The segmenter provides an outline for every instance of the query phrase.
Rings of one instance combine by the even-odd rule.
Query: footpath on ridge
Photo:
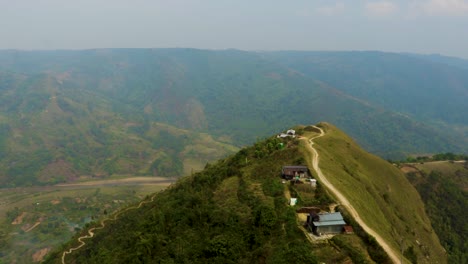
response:
[[[309,150],[312,154],[312,162],[313,168],[316,172],[320,181],[326,188],[332,192],[334,196],[338,199],[339,203],[344,206],[356,221],[369,235],[373,236],[385,251],[393,262],[396,263],[400,263],[399,254],[395,252],[389,244],[376,232],[372,229],[366,224],[352,205],[343,194],[339,191],[330,183],[322,172],[319,166],[319,154],[313,146],[314,144],[313,140],[317,138],[321,137],[325,135],[324,131],[320,128],[316,126],[312,126],[317,129],[320,130],[320,134],[309,139],[307,145]]]
[[[141,207],[144,204],[151,202],[153,202],[155,197],[157,193],[156,193],[152,195],[150,200],[141,201],[138,205],[138,206],[129,207],[123,210],[116,213],[111,217],[101,220],[100,225],[101,226],[90,228],[88,231],[88,235],[84,235],[79,237],[77,240],[80,244],[79,246],[71,248],[70,249],[63,252],[62,257],[62,264],[66,264],[65,259],[66,255],[71,254],[72,252],[77,250],[86,245],[86,242],[83,241],[83,239],[88,239],[94,237],[94,231],[97,230],[101,229],[105,227],[105,222],[108,221],[115,221],[119,215],[130,210],[137,209]]]

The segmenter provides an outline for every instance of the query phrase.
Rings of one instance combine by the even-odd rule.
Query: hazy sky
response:
[[[247,50],[376,50],[442,54],[468,58],[468,0],[393,0],[384,1],[347,0],[340,1],[326,0],[180,0],[45,0],[0,0],[0,49],[73,49],[139,47],[187,47],[213,49],[233,48]]]

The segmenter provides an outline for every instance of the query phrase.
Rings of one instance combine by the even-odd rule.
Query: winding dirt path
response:
[[[91,228],[88,231],[88,235],[80,236],[77,240],[80,244],[79,246],[75,247],[63,252],[62,257],[62,264],[65,264],[65,259],[66,255],[70,254],[74,251],[77,250],[86,245],[86,242],[83,241],[83,239],[88,239],[94,237],[94,231],[97,230],[101,229],[105,227],[105,222],[108,221],[115,221],[119,215],[130,210],[137,209],[141,207],[144,204],[151,202],[153,202],[155,197],[157,193],[154,193],[150,200],[141,201],[138,205],[138,206],[129,207],[124,210],[120,211],[116,213],[112,216],[108,218],[102,219],[100,223],[100,226]]]
[[[316,126],[314,127],[320,130],[320,135],[315,136],[309,139],[308,140],[309,144],[306,144],[312,153],[312,164],[314,169],[317,173],[318,177],[320,181],[327,189],[331,191],[338,200],[340,204],[346,207],[348,211],[353,217],[367,233],[373,236],[382,247],[389,256],[394,263],[399,263],[400,261],[398,253],[394,251],[386,241],[377,233],[366,224],[355,209],[343,194],[340,192],[330,183],[322,172],[319,166],[319,155],[317,151],[313,146],[314,144],[313,140],[317,138],[321,137],[325,135],[324,131],[320,128]],[[308,139],[302,138],[306,140]]]

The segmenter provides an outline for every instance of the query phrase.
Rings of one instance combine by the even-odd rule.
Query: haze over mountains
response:
[[[105,176],[115,174],[129,174],[173,176],[187,174],[194,169],[201,169],[206,162],[233,152],[236,148],[253,142],[263,135],[269,135],[296,124],[309,124],[324,120],[335,124],[353,137],[367,150],[387,158],[399,158],[409,154],[420,154],[451,151],[461,153],[468,153],[468,105],[468,63],[463,60],[442,57],[374,52],[248,52],[236,50],[156,49],[101,49],[78,51],[0,51],[0,185],[6,186],[67,181],[82,175]]]

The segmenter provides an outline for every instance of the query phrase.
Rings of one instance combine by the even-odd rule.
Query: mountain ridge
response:
[[[301,240],[304,247],[285,250],[300,258],[296,263],[313,263],[340,256],[340,264],[359,256],[334,253],[327,257],[321,253],[322,247],[309,247],[303,232],[298,227],[299,223],[292,207],[286,206],[285,189],[290,188],[291,194],[296,193],[299,200],[298,209],[302,206],[317,206],[328,209],[329,198],[314,196],[310,196],[310,184],[286,185],[280,182],[281,165],[309,163],[312,154],[306,148],[309,143],[298,139],[279,139],[275,136],[243,149],[234,155],[209,165],[202,172],[180,179],[178,183],[157,195],[153,202],[146,203],[141,210],[129,211],[100,230],[96,230],[93,238],[86,241],[86,245],[66,255],[67,261],[134,261],[184,261],[189,259],[193,263],[210,261],[235,262],[257,262],[276,263],[285,257],[280,255],[283,241],[289,241],[286,236],[274,243],[269,239],[291,233],[297,241]],[[366,223],[371,225],[398,253],[400,239],[404,237],[405,249],[405,264],[415,257],[419,263],[446,263],[445,256],[436,236],[431,228],[418,194],[404,176],[391,164],[365,152],[335,127],[321,122],[320,127],[325,130],[326,136],[317,139],[316,147],[320,154],[320,167],[337,188],[347,188],[346,194]],[[243,237],[231,235],[231,227],[238,227],[241,222],[251,232],[266,232],[256,238],[258,243],[253,248],[257,255],[237,249],[229,255],[217,253],[213,255],[205,247],[213,247],[216,240],[222,248],[233,244],[237,247],[251,243],[245,229],[237,230]],[[365,258],[363,254],[370,254],[374,262],[391,263],[386,256],[365,247],[360,249],[359,258]],[[298,137],[313,137],[319,134],[310,126],[297,126]],[[59,263],[63,252],[74,245],[73,241],[52,255],[45,263]],[[382,200],[387,208],[370,205],[374,212],[362,210],[360,203],[369,203],[370,199]],[[387,189],[402,189],[404,199],[414,201],[404,209],[399,207],[398,194]],[[329,159],[330,155],[344,164],[349,164],[348,169],[339,166],[331,173]],[[130,240],[146,242],[133,251],[124,247]],[[344,178],[343,173],[361,180],[335,184],[336,178]],[[376,168],[368,169],[375,164],[385,176],[372,178],[369,173]],[[382,195],[379,186],[381,178],[390,178]],[[407,209],[417,216],[414,221],[405,217]],[[322,179],[318,177],[321,195],[327,192],[322,185]],[[177,251],[176,243],[184,243],[183,251]],[[237,215],[236,221],[227,217],[227,212]],[[392,226],[375,224],[388,222],[387,218],[393,222]],[[356,165],[362,166],[358,173],[351,168]],[[356,232],[361,233],[359,225],[355,225]],[[346,214],[346,205],[339,210]],[[336,241],[343,241],[344,237],[338,236]],[[352,154],[361,155],[356,161]],[[350,196],[348,191],[359,190]],[[224,225],[217,221],[222,217]],[[309,255],[302,252],[308,248]],[[255,221],[265,221],[260,225]],[[279,143],[283,143],[285,147],[281,148]],[[288,215],[285,219],[282,211]],[[184,237],[185,242],[177,238]],[[342,156],[348,152],[352,155]],[[82,233],[87,234],[86,228]]]
[[[394,159],[411,154],[451,151],[465,153],[468,146],[466,125],[455,125],[445,122],[419,120],[407,113],[401,113],[344,91],[342,87],[334,87],[321,78],[316,79],[295,69],[274,61],[271,54],[233,50],[215,51],[188,49],[105,49],[78,51],[10,52],[0,51],[0,126],[4,132],[0,138],[0,162],[2,185],[16,179],[15,183],[37,183],[35,172],[39,172],[56,160],[67,160],[78,175],[146,174],[150,175],[155,173],[136,157],[141,157],[165,172],[157,174],[170,176],[186,174],[191,171],[183,156],[193,148],[189,140],[161,134],[154,127],[164,123],[174,128],[209,135],[213,140],[238,147],[254,142],[259,135],[270,134],[298,123],[311,123],[326,119],[341,126],[364,147],[375,154]],[[200,169],[209,158],[200,153],[195,169]],[[34,149],[35,154],[26,153],[26,149]],[[228,153],[220,151],[214,159]],[[156,140],[160,145],[148,143]],[[318,53],[325,57],[330,53]],[[392,55],[377,53],[383,57]],[[19,175],[22,170],[28,175]],[[344,52],[344,56],[355,56]]]
[[[446,258],[444,250],[431,226],[431,222],[424,212],[424,205],[419,195],[406,178],[395,166],[380,158],[364,151],[357,146],[354,141],[336,127],[327,123],[319,124],[328,136],[317,138],[315,147],[321,156],[321,169],[327,176],[327,180],[345,196],[368,225],[375,230],[390,244],[394,251],[398,252],[403,238],[407,247],[412,247],[423,255],[435,257],[431,260],[426,260],[429,263],[442,261]],[[416,240],[425,240],[427,244],[423,246],[416,244]],[[433,252],[429,252],[425,247],[432,248]],[[418,263],[424,260],[418,257]]]

